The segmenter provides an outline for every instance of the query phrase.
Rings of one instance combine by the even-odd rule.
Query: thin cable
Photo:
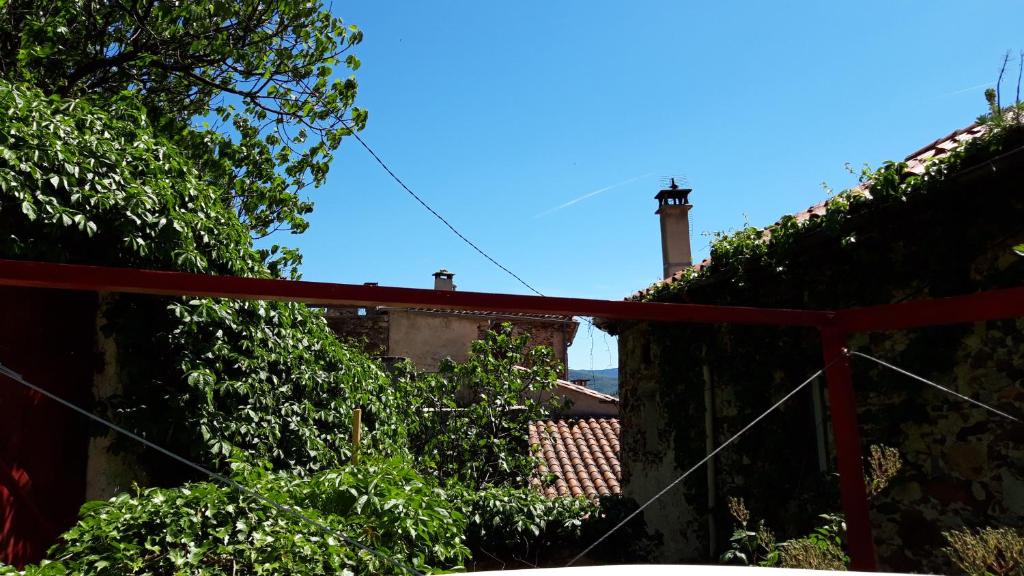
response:
[[[408,193],[427,210],[451,230],[457,236],[485,258],[502,270],[510,275],[531,291],[538,295],[543,296],[543,294],[509,269],[497,261],[455,228],[452,224],[429,205],[397,176],[390,168],[347,122],[341,121],[344,126],[349,129],[350,133],[362,146],[404,190]]]
[[[21,375],[0,363],[0,373],[30,389],[92,420],[102,424],[176,461],[249,495],[281,512],[285,513],[308,523],[330,536],[335,536],[350,545],[377,556],[397,567],[416,576],[423,576],[420,572],[380,551],[368,547],[354,540],[342,533],[304,514],[295,508],[281,504],[264,496],[260,493],[216,472],[210,470],[170,451],[128,430],[117,425],[25,380]]]
[[[539,296],[545,295],[535,288],[505,266],[501,264],[455,228],[451,223],[429,205],[397,176],[383,160],[358,134],[346,121],[342,120],[342,123],[356,140],[396,182],[420,204],[462,240],[496,266],[511,276],[528,289]],[[587,318],[583,320],[593,327],[593,322]]]
[[[879,359],[866,354],[850,350],[849,354],[858,356],[870,360],[890,369],[955,396],[1015,422],[1021,423],[1021,420],[1017,418],[981,402],[912,373]]]
[[[825,366],[817,371],[806,380],[791,391],[734,435],[657,493],[566,564],[566,568],[571,566],[608,537],[619,529],[659,498],[736,440],[751,428],[794,395],[808,384],[818,377],[833,364],[844,357],[840,356],[830,362]]]

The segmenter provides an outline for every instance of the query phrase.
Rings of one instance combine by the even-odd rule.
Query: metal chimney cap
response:
[[[671,178],[669,189],[664,189],[658,192],[654,199],[659,200],[659,205],[674,204],[689,204],[688,196],[692,192],[692,188],[681,188],[675,183],[675,178]]]

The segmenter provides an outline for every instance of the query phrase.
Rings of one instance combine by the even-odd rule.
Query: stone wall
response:
[[[934,389],[860,360],[855,365],[854,376],[858,385],[860,426],[866,441],[898,447],[906,465],[895,484],[872,500],[871,510],[876,546],[887,568],[897,571],[948,569],[936,552],[946,544],[941,532],[966,526],[1013,526],[1024,529],[1024,427]],[[1024,321],[1007,321],[856,337],[851,346],[882,358],[971,397],[1017,415],[1024,413]]]
[[[890,487],[871,500],[871,511],[875,541],[883,568],[895,571],[946,571],[941,532],[966,526],[1024,526],[1024,427],[855,356],[852,366],[858,401],[858,417],[864,447],[879,443],[899,450],[905,466]],[[711,375],[714,446],[719,445],[821,366],[815,333],[745,328],[707,330],[708,358],[678,352],[694,343],[693,333],[641,323],[620,334],[622,457],[625,494],[643,502],[706,454],[704,365]],[[733,524],[724,507],[728,496],[743,497],[756,518],[764,518],[781,538],[798,536],[812,529],[819,513],[840,511],[834,476],[834,454],[828,429],[821,430],[826,439],[826,473],[820,472],[814,393],[806,388],[715,459],[714,504],[709,507],[707,472],[699,470],[644,514],[649,526],[663,534],[662,561],[708,561],[724,550]],[[1024,412],[1024,320],[856,336],[850,347],[885,360],[1017,415]],[[803,351],[789,356],[781,347],[801,347]],[[762,354],[747,356],[760,347]],[[699,360],[687,366],[687,357]]]
[[[803,330],[692,328],[662,324],[633,324],[619,334],[621,449],[624,494],[643,503],[708,454],[707,404],[711,403],[711,446],[718,447],[817,369],[820,360],[812,358],[790,364],[769,361],[774,354],[783,357],[790,345],[814,352],[815,334]],[[745,498],[756,517],[762,518],[780,534],[796,535],[810,531],[818,513],[834,510],[838,502],[828,474],[820,470],[814,400],[810,387],[793,397],[787,404],[670,491],[644,513],[649,528],[659,533],[663,542],[656,559],[667,562],[703,562],[715,560],[725,549],[733,528],[725,503],[729,496]],[[758,347],[761,353],[743,356]],[[715,478],[709,486],[708,471]]]
[[[1018,153],[1016,163],[963,171],[964,177],[950,176],[950,183],[900,200],[861,204],[837,226],[791,240],[784,259],[771,252],[709,272],[661,301],[814,309],[836,309],[952,295],[1024,284],[1024,260],[1012,248],[1024,242],[1024,197],[1020,193],[1024,169]],[[897,447],[906,464],[889,488],[871,500],[873,531],[883,569],[943,573],[952,570],[942,551],[942,531],[961,527],[1024,526],[1024,427],[862,359],[853,358],[852,365],[864,454],[871,443]],[[720,444],[822,366],[820,342],[814,330],[618,322],[620,362],[624,494],[644,501],[707,454],[707,389],[710,385],[712,445]],[[809,386],[715,458],[710,501],[707,468],[694,473],[644,513],[649,527],[664,536],[661,560],[710,561],[727,547],[732,523],[724,507],[727,496],[743,497],[755,518],[764,518],[781,540],[805,534],[818,522],[817,514],[840,511],[830,430],[818,425],[824,402]],[[850,341],[851,348],[880,358],[1013,414],[1024,414],[1024,321],[1006,321],[858,335]],[[818,438],[824,438],[826,469],[822,472]]]
[[[365,352],[373,356],[386,355],[388,342],[388,315],[373,308],[351,307],[332,307],[325,310],[325,317],[332,330],[342,338],[349,339],[359,344]]]

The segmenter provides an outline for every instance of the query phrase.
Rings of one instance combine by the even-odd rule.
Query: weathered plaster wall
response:
[[[593,396],[571,390],[563,387],[554,389],[570,402],[569,408],[561,411],[561,415],[568,416],[609,417],[616,417],[618,414],[618,406],[616,402],[602,400]]]
[[[656,345],[660,341],[652,335],[653,325],[637,324],[619,337],[620,419],[621,424],[620,441],[624,496],[643,503],[666,486],[687,464],[677,459],[677,432],[702,425],[697,406],[691,402],[676,402],[666,395],[674,389],[660,384],[663,378],[676,379],[664,369],[671,370],[672,349]],[[657,549],[662,561],[682,561],[702,558],[706,539],[700,524],[703,511],[698,505],[704,492],[699,481],[692,481],[674,489],[669,505],[661,504],[646,509],[644,516],[650,530],[661,534],[662,546]],[[674,421],[692,422],[693,426],[676,427],[669,424]],[[696,438],[681,439],[684,446],[695,442]]]

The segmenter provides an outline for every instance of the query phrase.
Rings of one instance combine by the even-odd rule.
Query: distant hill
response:
[[[601,370],[569,369],[569,379],[589,379],[588,388],[610,395],[618,396],[619,383],[618,376],[618,368],[611,368]]]

